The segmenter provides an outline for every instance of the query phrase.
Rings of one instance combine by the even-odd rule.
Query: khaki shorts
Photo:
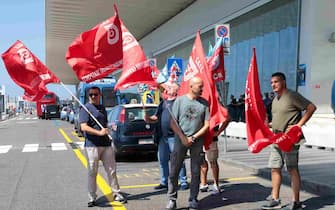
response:
[[[296,168],[298,168],[299,154],[299,145],[294,145],[292,151],[288,152],[284,152],[279,149],[278,146],[274,145],[271,145],[271,149],[269,161],[269,168],[281,168],[286,164],[287,169]]]
[[[213,141],[210,145],[209,151],[208,149],[206,152],[206,158],[209,162],[214,161],[216,161],[218,158],[218,145],[217,141]]]

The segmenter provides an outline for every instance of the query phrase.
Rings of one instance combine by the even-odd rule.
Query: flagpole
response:
[[[78,98],[65,86],[63,82],[60,82],[60,83],[71,96],[78,102],[81,106],[98,125],[102,130],[104,128],[101,124],[95,117],[87,108],[84,104],[82,104]],[[109,133],[108,136],[111,141],[112,140],[113,140],[111,136],[110,135]]]

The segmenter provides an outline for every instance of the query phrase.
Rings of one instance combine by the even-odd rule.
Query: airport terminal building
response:
[[[162,67],[170,56],[182,57],[187,62],[193,44],[196,31],[200,28],[202,42],[205,50],[208,49],[209,42],[214,43],[215,24],[230,23],[230,54],[225,56],[226,82],[229,82],[228,96],[232,94],[237,98],[244,93],[246,79],[252,53],[252,48],[256,47],[259,75],[262,92],[271,92],[270,84],[271,74],[278,71],[284,72],[287,77],[287,84],[290,89],[297,90],[317,105],[317,111],[304,130],[308,144],[335,148],[335,142],[331,140],[335,139],[334,125],[335,127],[334,114],[331,105],[335,93],[333,85],[335,78],[335,28],[334,24],[335,16],[333,9],[335,5],[335,1],[329,0],[317,0],[233,0],[223,1],[217,0],[209,1],[201,0],[195,2],[173,18],[142,39],[141,43],[147,54],[157,58],[158,66]]]
[[[230,24],[230,53],[225,56],[226,82],[229,83],[227,96],[234,94],[237,98],[244,93],[246,80],[253,46],[256,50],[261,88],[262,93],[271,91],[270,81],[272,73],[279,71],[286,73],[288,88],[298,91],[317,105],[317,111],[307,126],[306,137],[310,144],[331,147],[335,148],[335,141],[331,141],[335,136],[334,128],[335,124],[334,117],[334,112],[331,107],[332,97],[335,101],[333,84],[335,79],[335,27],[334,23],[335,17],[335,1],[331,0],[220,0],[200,0],[158,1],[158,4],[144,4],[151,1],[145,0],[132,3],[139,7],[154,7],[158,10],[176,8],[180,4],[184,3],[174,15],[150,30],[137,37],[148,58],[157,58],[157,64],[160,69],[165,65],[167,58],[174,56],[182,58],[187,64],[196,33],[200,29],[203,46],[206,52],[210,43],[214,44],[215,24]],[[52,24],[52,12],[56,7],[51,4],[57,0],[46,0],[46,13],[47,35],[46,46],[47,50],[46,63],[52,69],[61,69],[68,68],[67,64],[62,64],[53,58],[58,55],[49,49],[59,49],[63,56],[67,46],[74,38],[64,41],[64,48],[50,36],[53,29]],[[148,15],[152,19],[159,18],[158,14],[141,12],[136,25],[144,24]],[[118,4],[121,19],[125,14],[121,8],[132,1],[110,1]],[[76,10],[81,8],[88,4],[92,7],[93,3],[87,0],[76,4]],[[105,10],[103,6],[112,8],[111,3],[107,1],[99,1],[101,11]],[[80,11],[70,15],[80,16],[84,14]],[[128,28],[132,33],[132,26],[126,22]],[[309,139],[307,133],[313,134]],[[72,29],[65,29],[70,33]],[[135,9],[132,14],[137,14]],[[100,19],[96,24],[105,19]],[[113,14],[112,9],[109,16]]]

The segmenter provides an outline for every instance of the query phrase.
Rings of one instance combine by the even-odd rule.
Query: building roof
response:
[[[129,30],[138,41],[167,21],[192,4],[195,0],[109,0],[45,0],[46,43],[46,64],[59,78],[64,84],[77,84],[78,80],[70,67],[66,62],[65,55],[69,45],[81,32],[89,30],[99,23],[114,15],[113,4],[117,6],[119,15]]]

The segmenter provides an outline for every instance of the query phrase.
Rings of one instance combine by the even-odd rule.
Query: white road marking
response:
[[[75,142],[75,143],[82,151],[84,148],[84,142],[80,142],[82,141],[78,142]]]
[[[0,153],[7,153],[12,147],[12,145],[4,145],[0,146]]]
[[[25,144],[23,149],[22,152],[37,152],[38,150],[39,144]]]
[[[67,148],[65,144],[66,143],[51,143],[51,147],[52,151],[54,151],[67,150]]]

